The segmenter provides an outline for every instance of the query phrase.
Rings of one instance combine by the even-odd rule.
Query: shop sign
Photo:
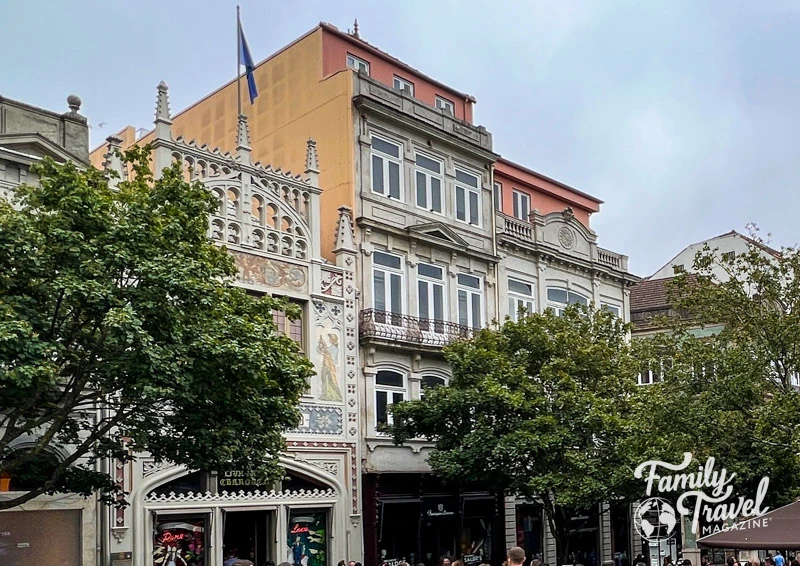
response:
[[[298,511],[291,512],[289,519],[289,530],[287,542],[287,561],[293,566],[325,566],[327,562],[327,514],[323,512]]]
[[[244,471],[240,470],[229,470],[219,474],[218,479],[218,487],[219,491],[237,492],[238,491],[253,491],[267,487],[255,477],[246,475]]]
[[[465,565],[478,564],[482,563],[482,555],[471,554],[469,555],[465,555],[462,557],[462,561]]]
[[[381,566],[398,566],[398,565],[400,561],[397,559],[392,559],[388,560],[384,560],[382,563],[381,561]]]
[[[423,514],[425,517],[434,518],[450,517],[455,515],[455,500],[449,499],[433,499],[431,500],[423,500]]]

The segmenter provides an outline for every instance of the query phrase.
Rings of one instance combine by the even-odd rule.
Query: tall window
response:
[[[402,157],[400,145],[374,136],[371,142],[371,163],[372,191],[386,196],[390,198],[401,199],[402,183]]]
[[[444,272],[443,267],[424,263],[419,263],[417,267],[418,285],[418,312],[420,320],[420,329],[426,331],[431,330],[439,332],[444,332],[445,309]]]
[[[407,80],[397,76],[393,76],[393,85],[395,89],[403,91],[407,91],[410,95],[414,96],[414,84]]]
[[[360,58],[348,53],[346,61],[348,67],[357,71],[358,72],[363,72],[369,75],[370,73],[370,66],[368,62]]]
[[[420,398],[424,397],[426,391],[437,387],[446,386],[448,382],[444,378],[436,376],[428,375],[424,375],[421,380]]]
[[[459,274],[457,279],[458,283],[458,316],[460,325],[477,329],[482,326],[483,297],[482,288],[482,282],[481,278],[464,274]]]
[[[297,342],[300,347],[301,351],[304,351],[304,303],[297,301],[291,301],[291,303],[301,307],[301,315],[298,319],[291,320],[284,311],[273,310],[273,320],[277,328],[277,335],[286,336]]]
[[[375,321],[399,325],[403,324],[400,318],[403,311],[403,299],[402,295],[403,285],[402,258],[394,255],[375,251],[373,255],[373,290],[374,308],[377,312]]]
[[[435,100],[435,106],[439,109],[454,115],[454,103],[446,98],[436,95]]]
[[[389,411],[389,406],[395,403],[401,402],[405,400],[406,391],[405,384],[405,376],[399,372],[388,370],[380,370],[376,373],[375,382],[375,414],[376,426],[392,424],[392,417]]]
[[[518,320],[522,309],[524,309],[525,313],[529,314],[534,312],[534,296],[533,285],[513,278],[508,278],[509,309],[509,316],[514,322]]]
[[[471,225],[480,226],[480,180],[477,176],[458,169],[456,171],[456,218]]]
[[[529,221],[530,203],[530,198],[528,194],[517,191],[513,191],[513,217],[526,221]]]
[[[620,317],[620,309],[618,306],[606,303],[601,303],[601,309],[610,312],[615,315],[615,316]]]
[[[494,193],[495,210],[502,211],[502,204],[503,194],[502,187],[501,183],[495,182],[493,187]]]
[[[588,305],[588,298],[578,293],[561,288],[556,288],[552,287],[547,289],[547,295],[548,307],[553,308],[553,309],[559,317],[563,314],[563,310],[569,305],[576,304]]]
[[[415,173],[416,185],[416,202],[418,207],[423,208],[431,212],[442,213],[443,208],[442,201],[442,177],[441,179],[442,166],[441,162],[427,157],[418,153],[416,156],[416,169]]]

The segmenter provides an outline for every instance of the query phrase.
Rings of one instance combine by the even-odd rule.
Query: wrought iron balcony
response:
[[[451,322],[421,318],[372,309],[365,309],[360,312],[359,319],[359,334],[362,339],[370,339],[403,344],[441,348],[454,340],[471,337],[473,332],[472,328]]]

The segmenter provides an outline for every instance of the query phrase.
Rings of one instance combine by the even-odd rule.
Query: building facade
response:
[[[98,541],[97,518],[104,510],[94,497],[87,498],[68,494],[43,495],[10,510],[0,512],[0,563],[71,564],[92,564],[97,562],[97,545]],[[81,100],[73,95],[66,98],[70,110],[65,113],[53,112],[0,96],[0,197],[8,198],[21,183],[35,184],[38,180],[29,167],[46,156],[60,163],[72,162],[80,166],[87,166],[89,161],[89,130],[86,118],[79,113]],[[28,486],[14,478],[0,476],[0,499],[19,496]],[[21,437],[8,446],[12,450],[24,450],[35,445],[34,437]],[[56,458],[66,458],[70,447],[64,447],[50,455]]]
[[[335,263],[320,259],[318,166],[315,141],[308,139],[303,177],[252,161],[246,117],[238,121],[236,153],[223,153],[172,135],[166,84],[159,86],[153,152],[155,174],[175,162],[182,163],[187,180],[202,182],[219,200],[219,207],[209,220],[209,237],[230,250],[239,271],[237,284],[256,295],[281,296],[300,306],[304,315],[297,321],[288,320],[282,312],[273,313],[279,331],[298,341],[304,354],[313,361],[316,372],[300,402],[302,419],[297,428],[286,433],[288,448],[280,460],[287,477],[279,486],[259,486],[237,472],[206,474],[156,461],[142,453],[133,463],[112,463],[116,481],[130,495],[127,509],[103,509],[103,565],[167,566],[176,563],[188,566],[221,566],[231,548],[237,549],[239,557],[258,565],[287,561],[296,566],[323,566],[361,553],[359,397],[355,377],[358,367],[356,340],[355,251],[351,213],[346,207],[338,211]],[[103,166],[125,177],[118,151],[123,140],[110,136]]]

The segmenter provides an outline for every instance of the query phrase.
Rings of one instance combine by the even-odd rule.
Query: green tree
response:
[[[566,562],[570,549],[570,533],[577,525],[569,517],[584,513],[595,518],[600,503],[616,500],[628,501],[640,494],[643,486],[633,478],[639,458],[634,449],[637,428],[636,357],[627,341],[628,327],[612,313],[576,306],[568,307],[561,318],[549,310],[542,314],[531,314],[516,322],[508,320],[499,327],[479,331],[472,339],[453,343],[444,350],[452,369],[450,385],[427,391],[424,399],[394,405],[391,431],[397,444],[418,436],[436,442],[429,461],[434,473],[448,480],[488,480],[498,493],[512,492],[541,502],[548,522],[556,540],[559,564]]]
[[[800,256],[795,248],[785,249],[776,257],[755,232],[746,252],[737,256],[725,256],[707,246],[697,254],[694,263],[695,274],[677,276],[669,289],[675,311],[686,313],[684,318],[670,320],[668,332],[649,340],[643,340],[640,349],[648,359],[669,358],[672,363],[661,384],[647,388],[645,401],[652,417],[646,424],[659,427],[674,453],[691,451],[698,462],[712,456],[730,472],[737,473],[737,489],[752,498],[762,477],[771,478],[766,502],[771,508],[793,501],[800,492],[800,394],[797,389],[800,372],[800,284],[795,277],[800,270]]]
[[[93,168],[86,170],[45,160],[35,168],[40,183],[17,188],[13,203],[0,198],[0,475],[34,486],[26,493],[0,501],[0,509],[10,508],[43,493],[66,492],[88,495],[98,491],[104,500],[123,504],[111,478],[96,465],[106,457],[130,459],[135,452],[147,451],[158,461],[169,461],[198,470],[242,469],[266,480],[282,474],[276,460],[284,446],[282,432],[300,421],[296,405],[312,369],[291,339],[276,334],[271,311],[281,309],[298,314],[280,300],[253,297],[233,285],[236,270],[230,255],[207,238],[208,216],[216,204],[202,184],[184,182],[179,166],[164,170],[158,181],[152,178],[148,148],[131,150],[124,155],[131,177],[110,187],[108,175]]]

